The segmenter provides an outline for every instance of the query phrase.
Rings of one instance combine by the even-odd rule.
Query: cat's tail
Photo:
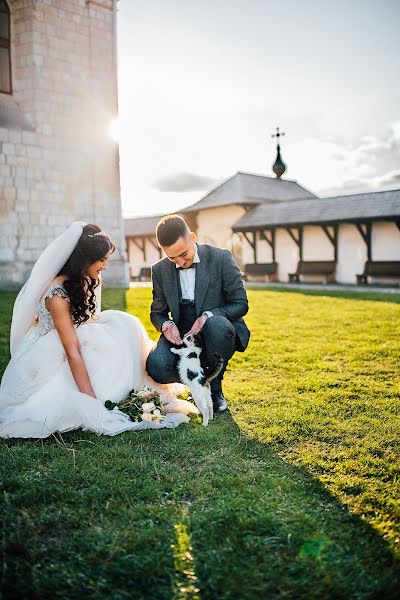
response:
[[[218,355],[215,356],[218,356],[218,360],[215,367],[212,372],[208,374],[204,382],[203,386],[208,386],[212,380],[216,378],[220,373],[222,370],[224,366],[224,361],[222,357]]]

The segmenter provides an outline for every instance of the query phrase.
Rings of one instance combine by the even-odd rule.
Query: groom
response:
[[[153,324],[161,335],[155,348],[149,354],[146,367],[149,375],[158,383],[171,383],[179,381],[177,366],[178,357],[169,351],[171,347],[182,345],[182,337],[187,333],[197,334],[201,332],[203,350],[201,355],[203,367],[212,370],[220,355],[224,361],[224,366],[219,376],[210,382],[214,412],[223,412],[229,407],[222,391],[223,374],[230,359],[236,350],[243,352],[248,344],[250,333],[242,317],[248,312],[247,296],[242,281],[240,271],[230,251],[205,244],[196,244],[196,234],[190,230],[184,219],[177,215],[168,215],[160,220],[157,226],[156,233],[158,243],[167,256],[152,267],[153,296],[150,317]]]

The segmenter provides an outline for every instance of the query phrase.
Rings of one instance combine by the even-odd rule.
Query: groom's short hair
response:
[[[161,247],[167,247],[173,244],[181,237],[185,238],[190,234],[190,230],[185,220],[180,216],[176,214],[171,214],[162,218],[157,225],[156,230],[156,235],[158,243]]]

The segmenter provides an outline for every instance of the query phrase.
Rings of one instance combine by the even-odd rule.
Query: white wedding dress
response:
[[[88,431],[112,436],[124,431],[154,428],[173,427],[190,420],[186,414],[176,413],[176,407],[184,405],[183,401],[175,402],[176,394],[184,390],[183,386],[176,384],[162,386],[152,381],[147,375],[145,369],[146,358],[153,345],[139,319],[121,311],[107,310],[76,328],[82,354],[96,398],[91,397],[79,391],[71,372],[64,348],[44,300],[56,294],[69,300],[66,290],[59,284],[52,284],[39,301],[37,308],[37,320],[28,330],[19,342],[5,371],[0,388],[0,438],[45,438],[55,432],[64,432],[80,428]],[[163,403],[175,408],[175,412],[168,414],[162,422],[152,421],[132,422],[128,416],[116,408],[110,412],[104,405],[105,400],[120,402],[132,389],[139,390],[144,384],[159,391]]]

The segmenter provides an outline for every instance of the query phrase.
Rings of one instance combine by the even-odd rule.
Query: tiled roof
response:
[[[375,220],[393,218],[400,220],[400,189],[387,191],[373,192],[343,196],[339,196],[319,199],[307,199],[294,202],[284,202],[273,204],[263,204],[252,209],[234,224],[233,230],[237,231],[272,225],[290,225],[316,223],[327,223],[364,220]]]
[[[155,236],[156,227],[163,215],[157,215],[159,216],[140,217],[128,219],[124,219],[125,233],[125,237]]]
[[[242,204],[255,205],[266,202],[278,202],[292,200],[302,198],[318,198],[314,194],[300,185],[296,181],[280,179],[248,173],[239,172],[219,185],[200,200],[193,205],[186,208],[180,212],[189,212],[235,204]]]
[[[286,200],[292,200],[306,197],[315,199],[317,197],[294,181],[285,180],[242,172],[238,172],[213,190],[197,203],[178,212],[182,214],[214,207],[226,206],[236,204],[257,205],[264,202],[280,202]],[[124,220],[125,226],[125,236],[137,237],[154,235],[157,223],[163,215],[148,217],[139,217]]]

